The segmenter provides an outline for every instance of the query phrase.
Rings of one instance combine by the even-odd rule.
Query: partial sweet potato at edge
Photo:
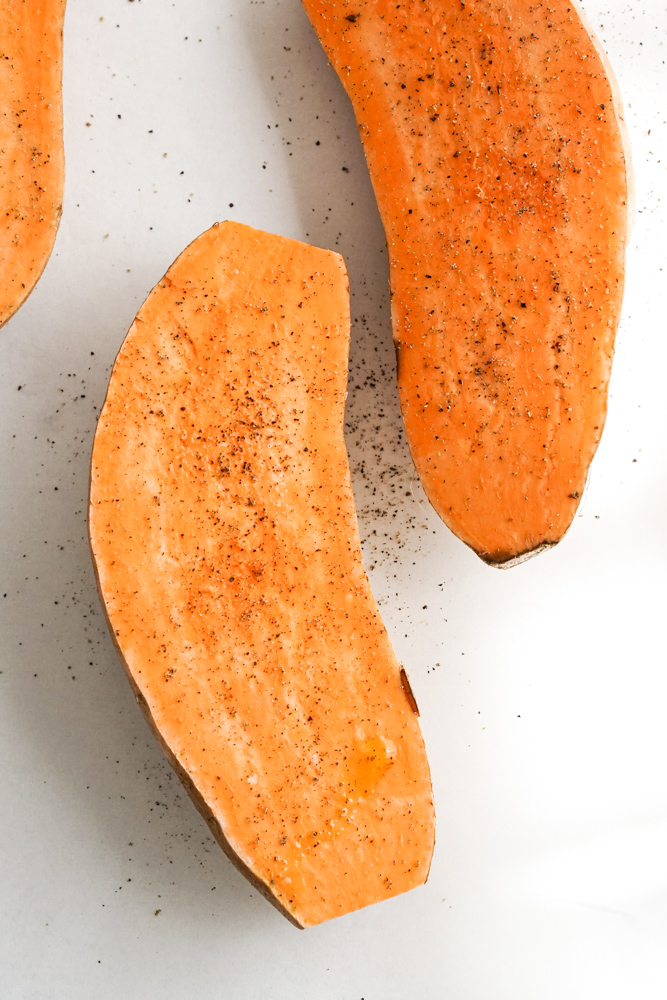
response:
[[[629,156],[620,98],[610,69],[576,2],[530,3],[520,0],[406,0],[304,0],[305,8],[353,104],[387,237],[400,399],[413,458],[430,502],[452,530],[487,562],[506,566],[559,541],[574,517],[603,428],[614,340],[621,310],[628,223]]]
[[[29,295],[43,271],[53,247],[61,214],[64,178],[62,99],[62,35],[66,0],[0,0],[0,326],[7,322]]]

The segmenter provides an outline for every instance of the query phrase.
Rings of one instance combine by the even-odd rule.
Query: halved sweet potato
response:
[[[430,501],[451,529],[488,562],[507,565],[560,540],[573,519],[604,424],[613,345],[621,308],[628,223],[628,158],[620,99],[609,68],[577,5],[569,0],[529,3],[524,0],[406,0],[304,0],[305,8],[353,104],[387,236],[400,399],[414,461]]]
[[[62,130],[62,35],[66,0],[0,0],[0,280],[0,327],[9,319],[29,295],[44,269],[53,247],[61,214],[64,178],[64,160]]]
[[[389,642],[363,568],[343,432],[349,332],[348,280],[339,255],[226,222],[201,235],[177,260],[143,305],[117,357],[94,442],[90,503],[90,537],[101,593],[112,631],[137,696],[164,749],[226,853],[293,922],[305,927],[404,891],[426,880],[433,846],[434,819],[428,766],[409,688]]]

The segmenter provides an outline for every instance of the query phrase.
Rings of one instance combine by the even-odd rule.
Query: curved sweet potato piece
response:
[[[343,431],[349,331],[348,281],[339,255],[227,222],[203,234],[177,260],[143,305],[117,357],[93,446],[89,533],[102,597],[115,640],[139,700],[162,745],[227,854],[292,921],[305,927],[407,890],[426,880],[433,846],[434,819],[428,766],[412,700],[383,626],[363,568]]]
[[[444,521],[487,562],[507,565],[558,541],[572,522],[604,424],[613,344],[621,308],[628,223],[628,157],[620,99],[603,56],[575,3],[563,0],[531,5],[523,0],[469,0],[447,4],[432,0],[304,0],[305,8],[354,106],[387,238],[400,398],[413,458],[429,499]]]
[[[64,160],[62,130],[62,34],[66,0],[43,0],[39,4],[28,0],[0,0],[0,219],[0,327],[9,319],[29,295],[44,269],[53,247],[61,214],[64,178]]]

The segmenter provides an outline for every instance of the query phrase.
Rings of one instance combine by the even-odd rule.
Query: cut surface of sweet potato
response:
[[[381,621],[363,567],[343,431],[349,336],[348,286],[342,258],[335,254],[229,222],[212,227],[182,254],[148,297],[118,354],[94,441],[89,518],[90,538],[101,594],[113,635],[138,698],[163,747],[228,856],[294,922],[303,928],[399,893],[426,881],[433,847],[434,817],[429,770],[412,698]]]
[[[53,247],[61,213],[64,178],[64,162],[62,128],[62,35],[66,0],[0,0],[0,194],[2,210],[0,220],[0,327],[9,319],[29,295],[44,269]]]
[[[574,517],[603,427],[613,346],[621,309],[628,224],[628,153],[619,94],[605,60],[577,5],[567,0],[531,4],[521,0],[470,0],[448,4],[431,0],[304,0],[305,8],[353,104],[387,237],[400,399],[414,461],[430,502],[454,532],[488,562],[507,565],[560,540]]]

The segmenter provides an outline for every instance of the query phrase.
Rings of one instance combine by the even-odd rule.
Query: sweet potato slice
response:
[[[620,99],[604,57],[575,2],[530,3],[520,0],[406,0],[304,0],[305,7],[354,107],[387,237],[400,399],[414,461],[430,501],[444,521],[487,562],[507,565],[560,540],[573,519],[604,424],[613,344],[621,307],[628,222],[628,157]]]
[[[0,275],[0,327],[8,320],[27,298],[42,273],[53,247],[61,213],[64,178],[64,161],[62,131],[62,34],[66,0],[0,0]]]
[[[407,890],[426,880],[433,846],[434,820],[429,770],[411,696],[384,629],[363,568],[343,430],[349,332],[348,280],[339,255],[227,222],[209,229],[180,256],[141,308],[116,360],[94,442],[89,521],[92,550],[110,627],[138,699],[167,754],[227,855],[296,925],[309,926]]]

